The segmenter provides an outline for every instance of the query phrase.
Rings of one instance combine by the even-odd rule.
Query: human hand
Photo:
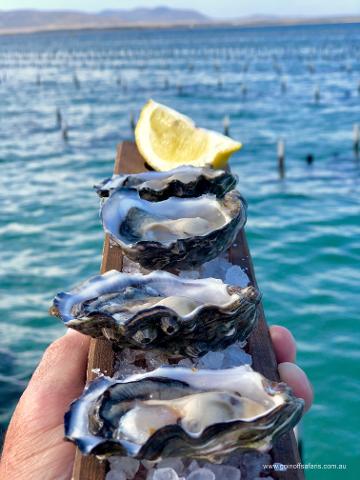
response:
[[[71,480],[72,472],[75,451],[75,446],[69,442],[64,442],[64,414],[73,400],[80,395],[84,387],[90,338],[69,328],[67,334],[54,342],[47,348],[25,391],[19,401],[11,420],[5,439],[4,447],[0,465],[0,480]]]
[[[64,429],[63,425],[64,415],[72,401],[81,394],[84,386],[89,345],[89,338],[70,329],[68,333],[56,341],[48,348],[20,400],[13,415],[6,437],[0,467],[0,480],[70,480],[75,456],[75,446],[71,443],[63,441]],[[276,356],[279,363],[280,378],[291,386],[295,394],[305,400],[306,409],[310,408],[313,396],[311,387],[305,373],[295,365],[296,345],[291,333],[283,327],[276,326],[269,328]]]

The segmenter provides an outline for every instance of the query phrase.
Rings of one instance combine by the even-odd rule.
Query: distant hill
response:
[[[194,10],[184,9],[175,9],[167,7],[157,7],[153,8],[137,8],[130,10],[107,10],[101,11],[98,15],[104,18],[116,19],[125,23],[153,23],[157,24],[162,23],[200,23],[207,22],[211,19],[203,14]]]
[[[298,25],[305,24],[360,23],[360,16],[314,17],[288,17],[261,15],[239,18],[231,18],[223,20],[211,18],[195,10],[189,9],[178,9],[162,6],[154,8],[114,9],[104,10],[97,13],[88,13],[80,11],[66,10],[48,10],[44,11],[36,9],[0,11],[0,34],[15,33],[23,33],[41,31],[91,29],[119,28],[124,27],[164,27],[180,25],[231,25],[247,27],[264,26]]]
[[[79,11],[75,11],[61,10],[57,11],[25,10],[20,10],[0,11],[0,31],[5,32],[19,31],[18,32],[46,30],[89,28],[99,28],[124,26],[133,25],[160,25],[195,24],[210,22],[210,18],[194,10],[176,9],[165,7],[157,7],[155,8],[137,8],[129,10],[122,9],[112,10],[105,10],[98,13],[87,13]]]

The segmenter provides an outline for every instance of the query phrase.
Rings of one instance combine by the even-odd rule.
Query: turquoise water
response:
[[[359,420],[360,376],[359,290],[360,272],[359,163],[352,150],[352,125],[360,120],[360,25],[252,29],[219,29],[61,33],[0,37],[0,160],[1,240],[0,263],[0,421],[4,430],[13,408],[45,346],[63,332],[63,327],[46,313],[53,294],[99,271],[103,233],[98,220],[98,202],[91,185],[111,173],[116,143],[131,136],[129,112],[136,114],[150,96],[188,114],[205,127],[221,130],[224,115],[231,116],[231,135],[244,142],[244,149],[233,157],[232,165],[240,177],[240,188],[249,201],[248,235],[269,322],[289,326],[298,341],[298,361],[313,381],[316,397],[314,406],[303,422],[305,460],[314,464],[348,464],[347,472],[313,470],[306,476],[311,479],[332,478],[356,478],[360,464]],[[276,166],[276,142],[279,137],[286,139],[286,180],[279,181]],[[69,141],[65,143],[56,124],[55,108],[59,108],[69,127]],[[306,165],[305,156],[310,153],[316,158],[312,166]],[[320,100],[315,102],[314,91],[319,88]],[[81,84],[74,84],[74,73]]]

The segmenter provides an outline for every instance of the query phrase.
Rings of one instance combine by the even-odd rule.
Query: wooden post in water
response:
[[[130,125],[132,133],[133,137],[134,135],[136,125],[135,118],[133,112],[131,112],[130,115]]]
[[[62,116],[60,108],[58,107],[56,110],[56,119],[57,127],[60,128],[61,128],[62,124]]]
[[[66,122],[63,122],[62,127],[62,131],[61,129],[62,135],[63,140],[67,142],[69,138],[69,131],[68,126]]]
[[[224,135],[229,136],[230,134],[230,119],[228,115],[226,115],[223,120],[223,123]]]
[[[284,140],[280,139],[279,138],[277,145],[278,168],[280,178],[283,179],[285,176],[285,144]]]
[[[320,87],[317,85],[314,92],[314,97],[315,103],[319,103],[320,99]]]
[[[360,128],[359,124],[354,124],[353,129],[353,147],[356,158],[357,157],[359,156],[360,144]]]
[[[79,89],[80,89],[80,82],[78,77],[76,73],[76,71],[73,75],[73,82],[76,88]]]

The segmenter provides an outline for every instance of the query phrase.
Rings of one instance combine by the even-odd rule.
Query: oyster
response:
[[[100,197],[109,197],[112,191],[119,188],[125,188],[138,191],[141,198],[151,201],[161,201],[173,196],[176,197],[196,197],[206,193],[214,194],[218,197],[223,197],[225,193],[231,190],[235,187],[237,179],[234,175],[229,172],[207,168],[201,168],[190,166],[182,166],[166,172],[159,172],[151,171],[134,174],[114,175],[94,187]]]
[[[145,269],[169,269],[173,268],[188,269],[213,259],[229,247],[246,221],[246,203],[236,190],[229,191],[221,200],[212,194],[205,194],[196,198],[183,198],[173,197],[157,202],[152,202],[142,199],[137,191],[118,189],[112,193],[107,201],[102,205],[101,216],[104,229],[121,248],[126,255],[132,260],[140,263]]]
[[[232,451],[253,449],[264,450],[271,448],[272,440],[295,426],[302,414],[304,400],[294,397],[287,384],[271,382],[247,365],[225,370],[197,370],[175,367],[163,367],[148,373],[133,375],[122,381],[103,376],[92,382],[78,400],[74,401],[65,417],[65,437],[76,443],[83,454],[110,455],[115,454],[150,460],[168,457],[188,457],[206,459],[216,462],[220,461]]]
[[[257,306],[260,300],[260,294],[254,286],[243,288],[226,285],[220,280],[212,278],[194,280],[182,278],[164,271],[155,271],[146,275],[138,274],[126,274],[113,270],[101,275],[95,276],[72,291],[59,293],[54,300],[50,313],[61,317],[66,326],[95,337],[104,337],[122,347],[158,348],[173,353],[178,353],[196,357],[210,350],[222,349],[236,341],[244,341],[251,332],[256,322],[258,314]]]

